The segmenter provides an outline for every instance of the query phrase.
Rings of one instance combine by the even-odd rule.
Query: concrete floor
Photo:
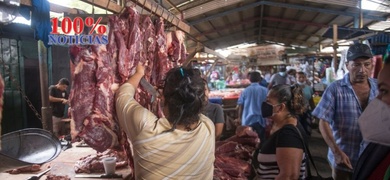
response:
[[[318,171],[322,177],[331,177],[331,169],[327,159],[328,146],[327,145],[323,139],[318,129],[312,129],[312,134],[309,140],[309,147],[312,157],[315,162]],[[311,171],[314,176],[316,174],[314,169],[311,164]]]

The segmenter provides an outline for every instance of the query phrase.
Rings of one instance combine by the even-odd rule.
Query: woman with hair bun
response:
[[[159,118],[151,112],[140,105],[134,98],[134,94],[141,78],[144,76],[144,67],[138,64],[135,74],[116,91],[116,110],[120,127],[125,131],[133,146],[134,158],[134,168],[135,179],[212,179],[214,169],[215,131],[213,122],[201,113],[205,104],[205,83],[197,70],[188,68],[173,68],[167,73],[162,94],[162,106],[165,117]]]
[[[304,145],[303,142],[306,143],[306,137],[304,131],[297,118],[297,116],[305,112],[306,102],[303,96],[302,89],[299,85],[277,85],[272,87],[268,93],[266,101],[262,103],[261,109],[263,117],[269,119],[272,123],[271,135],[269,137],[264,143],[261,149],[257,149],[254,154],[252,164],[256,173],[256,179],[280,179],[284,180],[295,179],[304,179],[306,176],[306,165],[307,161],[305,157]],[[302,141],[301,134],[304,138]]]

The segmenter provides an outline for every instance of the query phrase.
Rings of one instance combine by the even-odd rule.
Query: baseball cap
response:
[[[350,46],[347,53],[347,61],[352,61],[360,57],[364,57],[371,58],[373,57],[371,50],[369,46],[365,44],[358,43]]]

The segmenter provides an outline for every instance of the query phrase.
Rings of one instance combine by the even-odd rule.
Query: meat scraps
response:
[[[240,126],[236,128],[236,134],[233,136],[223,141],[217,141],[216,144],[215,156],[216,158],[214,165],[215,166],[214,173],[214,180],[241,180],[247,179],[251,172],[251,160],[253,152],[257,148],[260,141],[256,133],[248,126]]]
[[[89,155],[85,157],[80,158],[76,163],[74,167],[76,173],[99,173],[104,172],[104,167],[102,161],[103,158],[110,157],[116,157],[116,169],[124,168],[127,167],[128,163],[127,156],[125,152],[123,151],[121,152],[110,149],[108,150],[107,150],[102,153],[100,153]]]
[[[6,172],[10,174],[15,174],[26,173],[37,172],[41,170],[41,166],[37,164],[33,164],[35,165],[32,165],[24,167],[8,170]]]
[[[66,175],[65,176],[50,174],[52,173],[48,173],[46,177],[46,180],[71,180],[71,179],[70,177]]]

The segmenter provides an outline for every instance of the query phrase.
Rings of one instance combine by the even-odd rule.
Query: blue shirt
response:
[[[309,101],[312,97],[312,96],[314,93],[312,87],[305,84],[303,87],[303,94],[306,100]]]
[[[259,85],[259,83],[251,83],[248,87],[244,89],[239,98],[236,104],[243,105],[242,120],[242,125],[250,125],[258,122],[259,123],[264,127],[266,126],[266,122],[264,118],[262,117],[261,108],[262,103],[266,100],[267,92],[268,94],[268,89]]]
[[[349,72],[341,79],[331,83],[325,91],[319,103],[311,114],[329,123],[336,143],[339,147],[350,159],[353,166],[356,164],[359,156],[359,152],[363,138],[358,125],[358,119],[362,112],[363,111],[357,96],[356,96],[349,79]],[[377,83],[376,79],[369,78],[370,89],[369,102],[378,95]],[[348,170],[348,169],[336,166],[334,155],[330,149],[328,151],[328,158],[332,166],[339,169]]]

